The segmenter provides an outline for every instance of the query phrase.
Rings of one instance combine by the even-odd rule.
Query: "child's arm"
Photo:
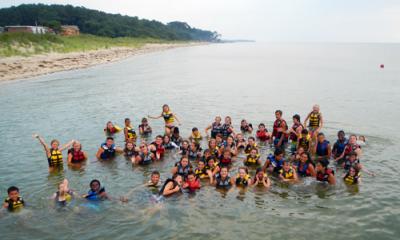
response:
[[[60,148],[60,151],[62,151],[70,147],[71,145],[72,147],[72,145],[75,141],[76,140],[72,140]]]

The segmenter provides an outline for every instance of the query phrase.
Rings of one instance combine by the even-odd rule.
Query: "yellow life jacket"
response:
[[[298,140],[300,148],[301,147],[303,147],[306,152],[307,152],[309,147],[309,143],[311,139],[310,133],[309,135],[308,133],[305,137],[302,133],[301,136]]]
[[[206,168],[205,168],[202,170],[201,170],[197,168],[196,170],[195,168],[195,175],[202,179],[207,178],[209,177],[207,173],[206,172]]]
[[[209,170],[214,171],[214,170],[218,165],[218,164],[216,161],[211,168],[208,164],[205,166],[206,171],[207,170]]]
[[[255,165],[253,164],[258,164],[258,160],[260,159],[260,155],[258,153],[254,158],[250,156],[252,155],[248,155],[245,162],[246,164],[250,164]]]
[[[309,126],[315,128],[315,127],[319,127],[320,123],[320,113],[316,113],[312,112],[310,115],[309,120]]]
[[[202,139],[202,137],[199,131],[198,134],[194,134],[194,133],[191,134],[191,138],[197,143],[199,143]]]
[[[50,153],[51,155],[48,159],[48,163],[50,167],[62,167],[63,165],[63,157],[61,151],[57,149],[50,149]]]
[[[170,112],[164,112],[163,111],[162,116],[164,119],[166,124],[169,124],[174,123],[174,118],[173,113],[169,111]]]
[[[358,179],[362,176],[361,175],[360,173],[356,174],[358,175],[352,176],[349,174],[346,175],[344,179],[344,182],[351,185],[353,184],[357,184],[358,183]]]
[[[249,154],[252,149],[257,149],[258,147],[256,143],[252,144],[254,145],[248,145],[250,144],[246,145],[244,152],[245,150],[245,154]]]
[[[22,197],[18,197],[17,201],[14,201],[8,197],[7,197],[4,202],[7,203],[8,203],[8,209],[12,211],[13,210],[15,210],[23,207],[24,205],[24,199],[23,201]]]
[[[121,127],[120,127],[116,125],[114,125],[114,128],[116,132],[118,132],[122,130]]]
[[[131,139],[136,139],[137,135],[136,137],[136,133],[135,130],[131,127],[126,127],[127,131],[128,138]]]
[[[285,172],[283,168],[279,171],[280,173],[283,177],[283,178],[288,179],[293,179],[294,177],[294,171],[292,167],[291,166],[288,172]]]
[[[236,176],[236,185],[241,186],[247,186],[248,184],[248,180],[249,182],[250,177],[247,173],[243,179],[242,179],[238,173]]]

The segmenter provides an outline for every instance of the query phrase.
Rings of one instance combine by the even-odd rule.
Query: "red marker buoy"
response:
[[[381,68],[383,69],[384,68],[384,64],[381,64],[380,67]]]

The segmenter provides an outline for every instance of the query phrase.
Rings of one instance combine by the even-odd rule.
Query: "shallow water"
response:
[[[5,198],[7,186],[17,185],[29,206],[18,214],[0,213],[0,230],[2,239],[83,239],[106,238],[122,239],[137,237],[168,239],[172,238],[263,239],[289,238],[304,239],[320,234],[325,239],[352,238],[361,239],[398,239],[400,234],[399,181],[396,166],[400,155],[398,151],[400,130],[398,125],[400,97],[400,44],[282,44],[238,43],[234,44],[220,44],[176,49],[134,57],[115,63],[75,71],[58,73],[28,80],[0,84],[0,101],[1,105],[0,128],[3,149],[0,153],[0,195]],[[134,167],[121,156],[112,162],[101,163],[95,159],[95,152],[104,139],[103,126],[110,119],[122,125],[124,117],[130,117],[136,127],[143,116],[159,114],[163,103],[168,103],[182,121],[181,132],[183,136],[188,136],[193,126],[203,129],[212,121],[215,115],[231,115],[237,130],[241,119],[245,118],[254,124],[266,122],[270,130],[276,109],[282,109],[289,125],[291,116],[297,112],[304,118],[314,103],[319,103],[326,122],[323,131],[332,143],[338,130],[365,135],[368,139],[362,160],[365,167],[376,173],[376,177],[364,176],[362,185],[356,188],[347,188],[340,180],[336,187],[327,187],[308,180],[301,184],[287,187],[277,183],[267,192],[255,189],[242,192],[235,189],[225,195],[208,186],[193,195],[184,194],[156,204],[151,199],[151,191],[139,186],[148,180],[151,170],[161,170],[162,179],[169,177],[171,168],[178,157],[173,152],[163,161],[147,167]],[[79,139],[91,157],[83,170],[73,170],[66,167],[63,174],[49,174],[43,148],[30,136],[37,131],[48,141],[56,137],[63,143],[71,139]],[[55,209],[49,199],[64,176],[70,180],[70,187],[82,194],[87,191],[89,181],[94,178],[100,179],[110,194],[117,197],[137,186],[128,203],[104,202],[93,205],[77,199],[65,209]],[[154,136],[163,131],[163,120],[152,120]],[[117,137],[117,145],[123,145],[122,134]],[[271,151],[267,145],[263,150],[264,154]],[[385,69],[378,68],[381,63],[385,63]],[[241,165],[239,158],[235,165]]]

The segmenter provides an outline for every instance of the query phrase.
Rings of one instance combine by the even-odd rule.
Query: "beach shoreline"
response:
[[[133,56],[162,51],[175,48],[196,46],[210,44],[206,42],[187,42],[183,43],[150,43],[140,47],[135,48],[125,47],[114,47],[106,49],[65,53],[53,53],[24,57],[20,56],[16,57],[12,57],[0,58],[0,82],[25,79],[57,72],[86,68],[97,65],[118,61]]]

